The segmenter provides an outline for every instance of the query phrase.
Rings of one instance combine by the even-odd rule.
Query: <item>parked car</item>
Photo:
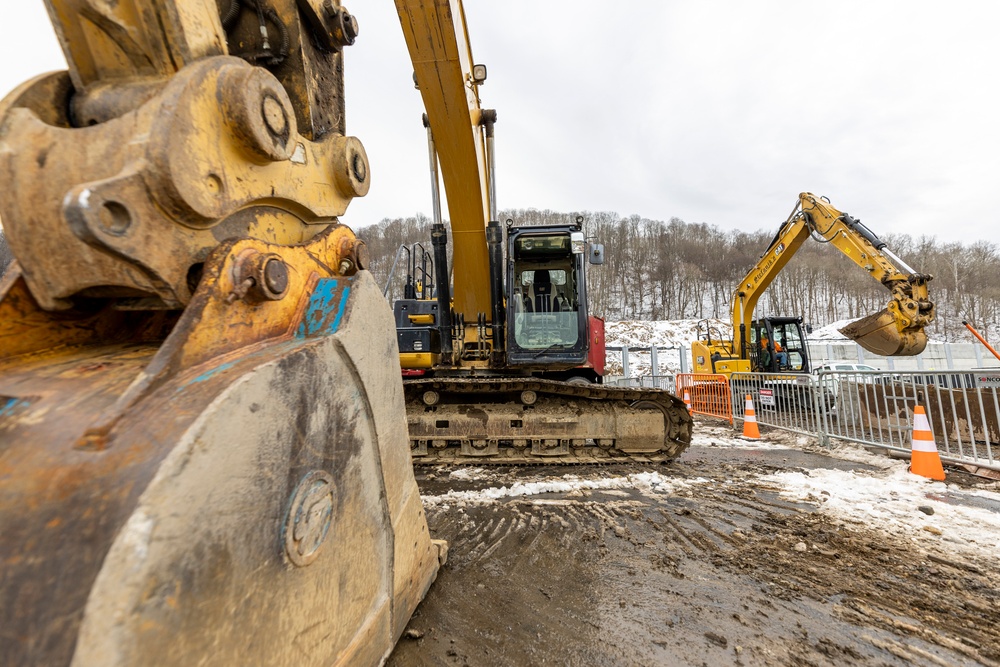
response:
[[[882,370],[866,364],[843,362],[832,362],[818,366],[812,372],[818,375],[821,371],[829,373],[820,375],[820,380],[827,394],[833,396],[833,412],[837,411],[837,404],[842,383],[855,384],[879,385],[890,384],[894,378],[898,380],[898,375],[889,376]]]
[[[878,371],[882,370],[869,365],[843,362],[834,362],[825,364],[813,369],[813,373],[818,373],[821,371]]]

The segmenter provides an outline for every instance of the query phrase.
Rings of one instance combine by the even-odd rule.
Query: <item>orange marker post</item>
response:
[[[684,402],[688,412],[692,412],[692,405],[689,390],[685,389],[684,394]]]
[[[755,414],[754,405],[750,394],[746,394],[745,411],[743,431],[743,437],[752,440],[760,440],[760,433]]]
[[[942,481],[946,478],[943,468],[924,408],[918,404],[914,411],[911,447],[911,459],[910,472],[932,479]]]

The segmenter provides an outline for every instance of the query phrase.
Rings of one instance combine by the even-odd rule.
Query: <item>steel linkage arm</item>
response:
[[[221,9],[214,0],[159,2],[151,0],[48,0],[49,11],[69,64],[69,72],[44,75],[19,87],[0,104],[0,173],[6,185],[0,193],[0,214],[23,276],[35,300],[46,310],[68,309],[78,297],[110,299],[127,308],[180,308],[189,301],[205,258],[223,239],[250,237],[277,244],[303,243],[338,221],[352,199],[368,192],[370,171],[363,146],[356,138],[345,136],[341,47],[353,42],[358,24],[338,3],[285,0],[225,0]]]

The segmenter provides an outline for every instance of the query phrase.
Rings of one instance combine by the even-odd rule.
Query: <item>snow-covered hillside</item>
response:
[[[608,347],[630,347],[629,362],[629,375],[634,376],[660,375],[681,372],[680,355],[690,356],[690,343],[699,338],[697,327],[700,321],[704,326],[705,320],[693,319],[662,321],[629,321],[607,322],[605,326],[606,343]],[[712,337],[731,338],[732,332],[730,325],[718,319],[711,319]],[[607,373],[611,375],[622,375],[621,355],[616,352],[608,352]],[[654,345],[658,347],[658,372],[653,372],[649,348]]]
[[[689,347],[691,342],[698,339],[697,324],[705,320],[691,319],[658,321],[623,321],[606,323],[606,338],[608,346],[649,347],[654,344],[661,347]],[[731,326],[719,319],[708,320],[713,329],[713,337],[717,336],[717,329],[726,338],[731,338]]]

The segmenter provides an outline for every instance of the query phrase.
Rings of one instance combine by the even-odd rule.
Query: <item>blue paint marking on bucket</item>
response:
[[[319,280],[314,291],[310,296],[303,318],[296,331],[296,338],[332,335],[338,330],[344,315],[350,292],[350,279],[340,279],[327,278]],[[228,370],[239,362],[231,361],[207,370],[178,388],[177,392],[183,390],[186,386],[207,381],[220,373]],[[6,408],[0,399],[0,411]]]
[[[211,369],[191,380],[190,384],[203,382],[209,379],[215,375],[230,368],[235,365],[236,362],[228,362]]]
[[[30,401],[13,397],[0,396],[0,417],[12,416],[17,408],[26,406],[30,404]]]
[[[297,337],[301,338],[324,335],[332,335],[338,330],[344,315],[350,292],[350,286],[348,281],[331,278],[325,278],[319,280],[313,292],[310,296],[303,318],[296,332]]]

